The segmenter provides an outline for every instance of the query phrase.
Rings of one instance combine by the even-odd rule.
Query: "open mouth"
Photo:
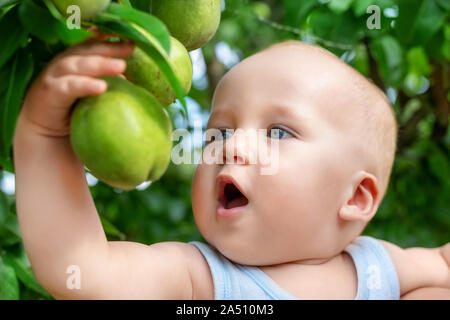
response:
[[[226,209],[230,209],[240,207],[247,205],[249,201],[248,201],[247,197],[243,194],[233,181],[222,181],[220,185],[219,201],[222,206]]]

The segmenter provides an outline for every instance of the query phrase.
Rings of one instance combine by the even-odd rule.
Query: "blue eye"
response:
[[[294,137],[290,133],[283,129],[278,127],[274,127],[269,130],[268,137],[272,139],[280,139]]]
[[[231,137],[233,133],[231,129],[223,128],[219,128],[221,129],[217,129],[220,131],[221,135],[219,138],[220,140],[224,140],[228,138],[229,137]]]

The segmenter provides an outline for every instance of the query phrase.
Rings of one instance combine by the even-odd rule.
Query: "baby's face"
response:
[[[216,89],[208,128],[254,130],[266,129],[268,135],[267,144],[273,139],[277,139],[277,157],[271,161],[277,161],[276,170],[270,174],[262,174],[262,163],[248,163],[251,155],[258,152],[256,144],[246,145],[245,134],[224,135],[224,140],[210,143],[223,143],[223,153],[234,145],[235,157],[229,157],[224,164],[199,164],[194,177],[192,194],[194,215],[199,229],[206,240],[228,258],[238,263],[252,265],[268,265],[303,259],[324,258],[334,254],[343,240],[341,233],[344,223],[338,219],[338,209],[345,202],[354,162],[348,147],[352,136],[346,108],[357,100],[346,84],[346,78],[351,76],[339,64],[320,54],[309,52],[300,53],[291,48],[273,48],[243,61],[226,75]],[[231,177],[241,192],[234,195],[225,187],[227,179],[217,181],[221,177]],[[271,134],[269,129],[275,129],[279,137]]]

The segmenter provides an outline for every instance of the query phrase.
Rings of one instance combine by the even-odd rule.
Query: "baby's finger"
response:
[[[55,77],[59,77],[70,74],[96,77],[104,75],[117,75],[123,73],[126,68],[126,62],[121,59],[116,59],[100,56],[67,56],[53,65],[50,73]]]
[[[114,43],[98,42],[91,42],[87,43],[83,43],[72,47],[66,51],[65,55],[98,55],[112,57],[125,57],[129,56],[133,53],[134,49],[134,44],[130,42],[118,42]]]
[[[95,35],[84,42],[86,42],[105,41],[112,37],[120,37],[116,34],[110,34],[101,32],[96,26],[93,26],[87,29]]]
[[[54,80],[54,87],[55,93],[58,97],[58,102],[62,105],[72,105],[75,100],[79,98],[91,95],[99,95],[105,92],[107,88],[107,83],[103,80],[93,78],[85,76],[71,75],[67,75]]]
[[[94,36],[94,37],[87,39],[84,43],[102,42],[106,42],[107,41],[111,38],[115,38],[118,37],[118,36],[114,34],[109,34],[99,33]]]

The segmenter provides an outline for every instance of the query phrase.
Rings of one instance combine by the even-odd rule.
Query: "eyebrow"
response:
[[[295,123],[301,127],[300,129],[303,133],[305,129],[309,129],[310,127],[309,123],[311,122],[312,117],[300,112],[300,109],[295,107],[294,105],[280,104],[275,103],[268,106],[268,111],[266,111],[266,114],[278,114],[282,118],[286,119]]]
[[[207,129],[210,126],[211,120],[213,117],[213,115],[216,119],[218,116],[225,115],[229,114],[230,112],[229,108],[224,108],[226,109],[222,109],[211,112],[209,116],[207,124]],[[233,116],[232,113],[231,115]]]
[[[300,113],[295,107],[286,104],[274,103],[270,103],[265,106],[265,110],[262,115],[269,115],[273,116],[274,113],[279,115],[283,118],[296,121],[301,125],[308,126],[308,122],[310,121],[311,117]],[[208,125],[209,125],[213,117],[224,116],[230,114],[233,118],[234,115],[229,108],[224,108],[219,110],[212,112],[208,120]],[[295,111],[292,109],[296,109]]]
[[[267,113],[271,113],[275,112],[286,118],[294,118],[300,120],[301,122],[305,122],[307,118],[303,115],[296,111],[293,111],[294,107],[281,104],[272,104],[268,106],[269,110]]]

